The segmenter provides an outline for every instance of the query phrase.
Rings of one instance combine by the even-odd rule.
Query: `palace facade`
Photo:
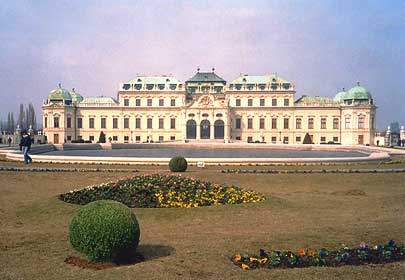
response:
[[[117,99],[103,96],[93,97],[84,97],[74,90],[69,92],[60,86],[51,91],[43,105],[43,131],[49,143],[60,143],[82,140],[99,141],[100,133],[106,134],[106,141],[124,143],[183,141],[240,142],[262,142],[278,144],[302,144],[307,133],[314,144],[329,143],[337,143],[353,145],[374,143],[376,107],[370,93],[363,87],[358,84],[349,90],[337,93],[334,98],[314,96],[303,96],[295,98],[295,85],[274,74],[261,76],[241,75],[229,83],[216,74],[213,68],[212,72],[198,72],[190,79],[183,83],[171,76],[137,76],[133,79],[119,84]]]

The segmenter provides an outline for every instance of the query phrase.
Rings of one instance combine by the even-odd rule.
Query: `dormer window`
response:
[[[272,89],[275,90],[279,87],[278,86],[276,83],[272,83],[271,86]]]
[[[165,85],[163,84],[158,84],[158,86],[159,90],[163,90],[165,87]]]
[[[130,84],[124,84],[123,87],[124,90],[129,90],[130,88]]]
[[[143,82],[142,81],[142,80],[138,78],[137,81],[139,83]]]
[[[137,90],[141,90],[142,86],[142,84],[135,84],[135,89]]]
[[[290,88],[290,84],[288,83],[284,83],[283,86],[283,88],[287,90],[288,89]]]
[[[266,84],[259,84],[258,86],[260,90],[264,90],[266,86]]]
[[[147,84],[146,86],[147,90],[152,90],[154,86],[153,84]]]
[[[166,82],[170,82],[170,79],[168,78],[167,77]]]
[[[253,90],[254,86],[254,84],[248,84],[247,87],[248,90]]]
[[[247,81],[246,78],[243,78],[242,81],[245,82]]]
[[[235,87],[237,90],[241,90],[242,86],[241,84],[236,84]]]
[[[175,90],[177,87],[177,85],[175,84],[170,84],[169,88],[172,90]]]

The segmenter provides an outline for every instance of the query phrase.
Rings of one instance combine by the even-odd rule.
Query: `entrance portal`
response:
[[[196,139],[196,122],[193,120],[188,120],[186,124],[186,139]]]
[[[214,124],[214,138],[217,139],[224,139],[224,122],[221,120],[216,120]]]
[[[210,122],[207,120],[202,120],[200,124],[200,138],[203,139],[210,139]]]

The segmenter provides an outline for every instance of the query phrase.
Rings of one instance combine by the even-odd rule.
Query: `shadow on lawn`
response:
[[[87,269],[91,269],[98,270],[115,267],[132,265],[143,262],[149,261],[163,257],[169,256],[175,252],[174,248],[169,246],[153,244],[146,244],[142,245],[139,245],[135,253],[129,254],[119,257],[119,261],[115,262],[91,262],[85,259],[75,256],[70,256],[65,259],[65,263]]]

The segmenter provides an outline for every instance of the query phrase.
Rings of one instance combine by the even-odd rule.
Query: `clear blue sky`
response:
[[[33,102],[39,118],[40,106],[50,90],[56,87],[59,80],[66,89],[74,88],[84,96],[99,95],[116,96],[118,83],[132,78],[137,74],[172,74],[183,81],[193,75],[198,65],[203,70],[210,70],[214,65],[217,73],[227,80],[231,80],[241,73],[257,75],[276,72],[282,77],[295,83],[298,97],[303,94],[333,96],[344,87],[348,89],[358,81],[371,91],[379,108],[377,120],[379,128],[384,128],[391,121],[405,122],[405,1],[326,1],[171,1],[9,1],[0,2],[0,118],[5,119],[8,111],[18,112],[19,103]]]

